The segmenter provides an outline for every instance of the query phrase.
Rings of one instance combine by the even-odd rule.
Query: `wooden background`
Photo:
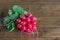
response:
[[[0,40],[60,40],[60,0],[30,0],[30,2],[27,1],[29,0],[0,0],[0,11],[3,11],[3,14],[0,13]],[[4,27],[3,24],[3,19],[7,14],[8,9],[12,7],[14,5],[19,5],[24,8],[24,9],[28,11],[29,9],[31,11],[33,15],[37,17],[38,20],[37,21],[38,32],[39,36],[37,37],[32,37],[32,35],[28,34],[30,35],[26,34],[22,37],[20,37],[20,32],[18,30],[14,30],[14,31],[10,33],[8,32],[7,31]]]

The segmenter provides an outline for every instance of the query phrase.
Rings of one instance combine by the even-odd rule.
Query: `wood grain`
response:
[[[30,2],[27,0],[17,0],[19,1],[15,0],[0,0],[0,11],[3,11],[3,16],[0,17],[0,40],[21,40],[19,39],[24,40],[60,40],[60,0],[30,0]],[[14,30],[14,31],[10,33],[4,28],[3,23],[3,18],[7,15],[8,11],[8,9],[12,7],[14,5],[18,5],[22,7],[27,11],[31,10],[29,11],[31,11],[33,15],[37,17],[37,21],[38,33],[39,36],[37,37],[36,35],[34,38],[32,34],[23,33],[23,34],[22,38],[21,35],[19,31],[18,30]]]

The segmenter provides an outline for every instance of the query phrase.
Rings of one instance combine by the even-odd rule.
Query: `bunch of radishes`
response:
[[[17,28],[23,32],[27,32],[36,31],[37,30],[36,23],[36,18],[37,17],[33,16],[32,15],[29,11],[27,15],[21,14],[17,20],[16,19]]]

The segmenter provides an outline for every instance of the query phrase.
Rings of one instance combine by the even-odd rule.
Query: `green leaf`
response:
[[[14,12],[19,12],[20,14],[22,9],[23,11],[23,8],[19,6],[15,5],[16,6],[12,6],[14,7],[12,8]]]
[[[18,12],[20,14],[27,14],[27,11],[23,10],[23,8],[19,6],[15,5],[14,7],[13,5],[13,10],[14,12]]]
[[[16,28],[14,27],[10,29],[7,31],[11,32]]]
[[[16,20],[19,14],[16,12],[14,12],[16,13],[9,16],[11,20]]]
[[[11,26],[9,25],[6,27],[9,33]]]
[[[18,12],[14,12],[16,13],[14,14],[17,19],[19,15]]]
[[[22,13],[25,14],[29,13],[28,12],[24,10]]]
[[[22,9],[20,14],[27,14],[27,11],[23,10]]]
[[[9,16],[8,16],[4,18],[4,26],[8,25],[6,24],[9,23],[10,19],[9,20]]]
[[[6,26],[12,25],[10,24],[14,21],[10,21]]]
[[[11,24],[11,28],[10,26],[9,32],[13,31],[15,29],[15,25],[13,21]]]
[[[7,29],[9,33],[10,32],[14,30],[15,29],[15,25],[13,21],[12,21],[7,25]]]
[[[13,14],[10,16],[8,17],[12,20],[16,20],[14,19],[16,18],[14,14]]]
[[[13,14],[12,10],[10,9],[9,8],[8,14],[9,16]]]

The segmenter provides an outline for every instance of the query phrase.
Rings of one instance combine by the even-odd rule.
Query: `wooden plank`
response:
[[[4,38],[2,39],[1,37],[0,39],[5,40],[55,40],[57,38]]]
[[[45,5],[46,4],[51,5],[55,5],[60,4],[60,0],[31,0],[31,4],[35,5],[35,4],[39,5],[37,4],[41,4]]]
[[[52,30],[48,32],[43,36],[47,37],[60,37],[60,30],[59,32],[60,28],[58,28],[53,30]]]
[[[15,0],[9,0],[11,1],[7,0],[0,0],[0,5],[1,3],[0,8],[0,10],[2,10],[4,14],[5,17],[7,14],[8,9],[12,7],[12,6],[16,4],[17,5],[18,5],[22,6],[25,10],[29,11],[30,10],[31,10],[32,14],[37,17],[37,22],[38,32],[39,36],[34,38],[31,34],[26,34],[22,33],[24,34],[23,37],[20,37],[21,35],[19,31],[18,30],[14,30],[14,31],[10,33],[8,32],[7,31],[4,27],[0,19],[0,39],[3,40],[60,40],[60,7],[59,3],[60,5],[60,0],[30,0],[30,4],[28,1],[29,0],[17,0],[19,1]],[[50,6],[50,4],[51,4],[51,5]],[[54,5],[53,6],[53,4],[54,4]],[[57,5],[56,6],[56,4],[57,4]],[[28,10],[28,9],[29,9],[29,10]]]
[[[40,25],[40,24],[43,25],[59,25],[60,23],[60,17],[41,17],[37,19],[37,24]]]
[[[31,5],[30,8],[32,9],[30,9],[35,16],[38,17],[60,17],[60,5]]]
[[[28,0],[0,0],[0,4],[24,4],[28,3]]]
[[[33,2],[60,2],[60,0],[30,0]]]
[[[7,0],[0,0],[0,4],[30,4],[28,3],[33,4],[60,4],[60,0],[30,0],[30,3],[29,0],[9,0],[11,1]]]
[[[0,10],[4,10],[4,11],[9,9],[10,8],[11,8],[15,5],[11,5],[5,4],[7,5],[0,5]],[[28,4],[24,5],[17,4],[19,5],[17,6],[20,6],[26,10],[28,10],[26,9],[30,6]]]

